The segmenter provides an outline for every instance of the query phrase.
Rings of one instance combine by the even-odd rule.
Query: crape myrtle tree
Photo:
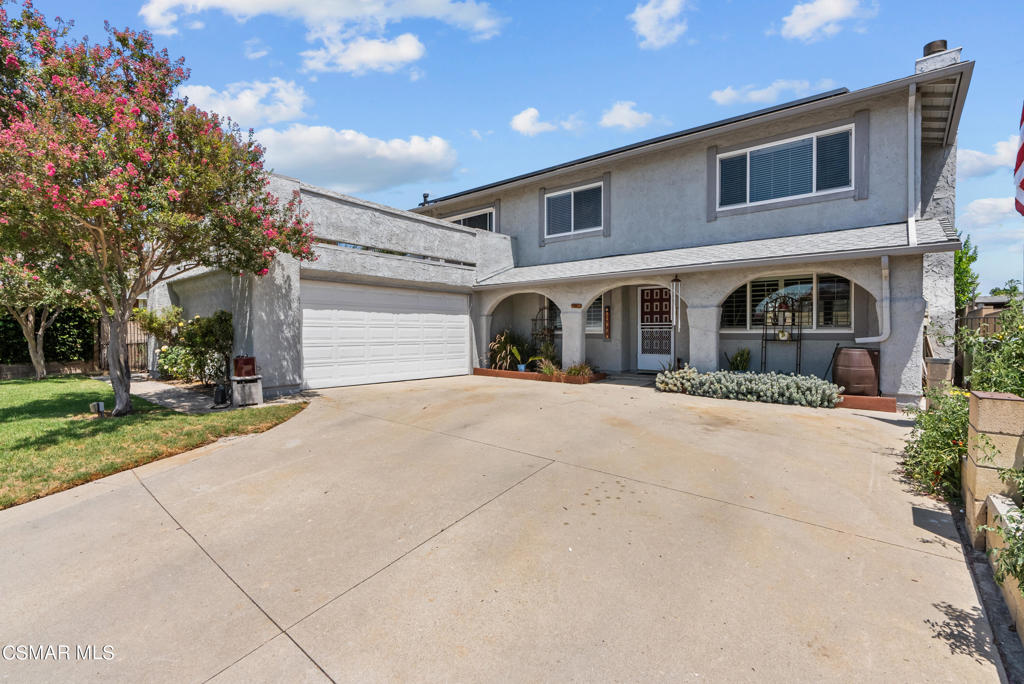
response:
[[[45,333],[60,313],[68,306],[82,306],[83,298],[70,272],[54,261],[34,263],[23,254],[13,256],[6,254],[0,257],[0,304],[19,325],[28,345],[29,354],[37,380],[46,377],[44,346]]]
[[[6,69],[0,99],[0,179],[0,246],[15,244],[26,250],[58,249],[61,257],[76,260],[80,287],[91,295],[109,332],[108,363],[115,396],[114,416],[131,412],[126,330],[136,298],[157,284],[186,271],[206,266],[263,277],[279,252],[304,260],[313,260],[311,227],[297,195],[283,203],[266,191],[269,179],[263,167],[263,149],[229,120],[201,111],[175,95],[175,90],[188,76],[182,59],[172,61],[165,50],[156,51],[149,33],[108,28],[105,44],[61,39],[59,23],[52,27],[27,4],[16,21],[33,23],[34,30],[19,29],[7,15],[0,16],[0,69]]]

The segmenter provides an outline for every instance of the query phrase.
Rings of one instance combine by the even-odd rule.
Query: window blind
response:
[[[726,206],[747,203],[747,160],[745,154],[721,159],[719,172],[720,180],[720,206]]]
[[[838,327],[845,328],[851,326],[851,284],[849,280],[840,276],[823,274],[818,276],[818,327]]]
[[[750,152],[750,203],[813,192],[812,166],[813,154],[813,138],[800,140]]]
[[[817,138],[817,191],[846,187],[851,184],[850,161],[850,147],[851,139],[850,130],[841,132]]]
[[[562,194],[550,196],[546,198],[547,220],[547,235],[553,235],[564,234],[572,231],[572,197],[571,193],[566,193]]]
[[[602,226],[602,187],[598,186],[573,192],[573,230],[578,231]]]

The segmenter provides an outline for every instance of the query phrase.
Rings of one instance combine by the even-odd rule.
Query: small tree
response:
[[[1021,284],[1021,280],[1013,279],[1005,281],[1004,285],[990,289],[990,295],[994,296],[999,295],[1014,297],[1019,297],[1022,293]]]
[[[114,415],[125,415],[131,411],[130,378],[126,349],[127,324],[138,296],[157,284],[191,269],[210,267],[260,276],[267,274],[279,252],[301,259],[313,259],[311,228],[296,196],[283,204],[265,190],[269,180],[263,168],[263,149],[228,120],[199,110],[173,94],[188,76],[181,59],[172,62],[165,51],[155,50],[150,34],[109,28],[107,44],[92,45],[85,41],[57,42],[60,26],[50,28],[28,7],[22,14],[37,25],[35,41],[21,31],[4,15],[0,16],[0,35],[12,36],[0,44],[0,68],[18,73],[12,88],[0,94],[0,231],[21,247],[70,249],[82,268],[81,283],[95,300],[110,332],[108,359],[115,400]]]
[[[954,285],[956,308],[959,316],[976,299],[980,281],[979,277],[973,266],[978,258],[977,246],[972,245],[969,235],[963,238],[963,248],[954,253]]]
[[[18,324],[28,345],[29,355],[35,371],[36,380],[46,377],[44,346],[45,333],[61,312],[69,306],[81,304],[81,296],[75,291],[73,283],[57,263],[39,265],[28,263],[21,257],[3,256],[0,260],[0,303]]]

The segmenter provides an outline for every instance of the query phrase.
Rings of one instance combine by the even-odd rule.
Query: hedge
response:
[[[656,389],[665,392],[678,392],[707,397],[817,407],[835,408],[843,388],[814,376],[788,374],[722,371],[701,373],[688,365],[681,369],[659,373],[656,378]]]
[[[46,360],[64,362],[93,359],[95,333],[97,325],[97,317],[95,313],[82,309],[70,309],[61,313],[46,332],[44,340],[44,349]],[[0,364],[31,363],[26,340],[17,321],[4,311],[0,316]]]

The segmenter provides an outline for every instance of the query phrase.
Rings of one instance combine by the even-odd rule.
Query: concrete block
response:
[[[1024,615],[1024,595],[1017,580],[1012,577],[1005,577],[1001,584],[1000,588],[1014,622],[1019,626]],[[985,502],[985,513],[988,525],[995,527],[1003,525],[1008,513],[1017,509],[1012,500],[1003,496],[988,496]],[[994,568],[999,549],[1005,546],[1002,538],[997,531],[986,531],[986,540],[989,549],[997,550],[995,554],[989,553],[989,562]],[[1018,628],[1018,634],[1024,644],[1024,637]]]
[[[999,468],[979,464],[970,456],[963,462],[962,473],[963,484],[972,491],[977,499],[984,501],[988,495],[993,494],[1011,495],[1015,493],[1011,487],[1003,483],[999,477]]]
[[[973,491],[965,485],[962,490],[964,502],[967,532],[975,549],[984,551],[986,547],[986,540],[984,532],[978,532],[979,525],[986,524],[987,520],[986,514],[985,501],[976,499]]]
[[[1000,468],[1020,467],[1024,466],[1024,436],[995,433],[979,433],[972,424],[968,427],[968,450],[972,457],[979,465]]]
[[[1008,393],[971,391],[969,402],[970,423],[978,432],[1017,435],[1024,434],[1024,398]]]

